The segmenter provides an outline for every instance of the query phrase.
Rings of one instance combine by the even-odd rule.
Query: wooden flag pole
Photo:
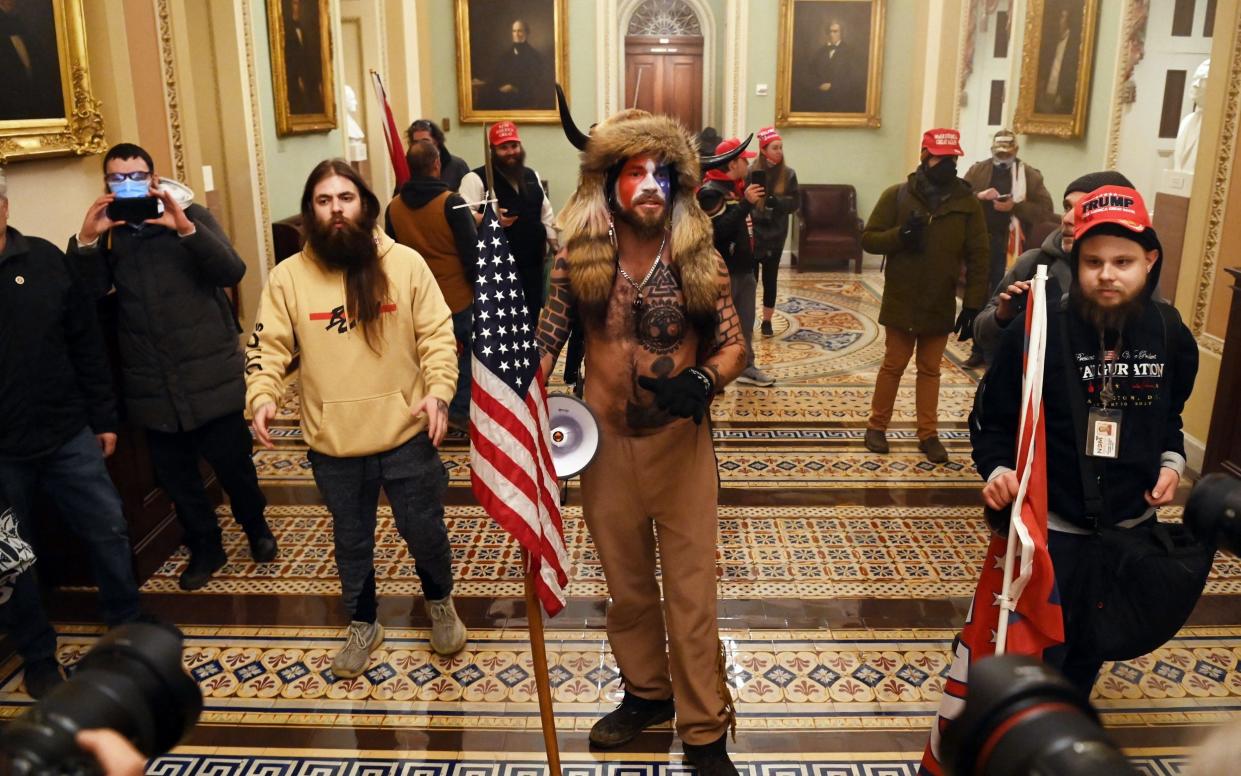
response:
[[[525,569],[525,586],[528,626],[537,693],[543,734],[550,773],[558,776],[562,774],[556,733],[547,662],[542,619],[542,606],[536,593],[533,568],[528,551],[523,548],[522,558]]]

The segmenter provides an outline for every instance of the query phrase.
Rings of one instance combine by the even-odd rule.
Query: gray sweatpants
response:
[[[752,342],[754,325],[756,313],[756,301],[757,279],[752,271],[730,274],[731,290],[734,305],[738,314],[745,341],[747,354],[746,367],[753,367],[755,362]]]

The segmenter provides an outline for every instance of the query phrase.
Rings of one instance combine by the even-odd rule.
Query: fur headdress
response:
[[[572,290],[579,306],[585,311],[597,313],[605,310],[616,276],[616,252],[608,230],[612,220],[608,188],[618,167],[627,159],[646,153],[673,167],[673,183],[670,200],[671,224],[670,265],[679,276],[689,317],[696,321],[714,321],[717,293],[717,270],[711,221],[698,204],[695,193],[701,179],[701,166],[727,164],[736,154],[700,159],[693,138],[676,120],[635,109],[621,111],[595,126],[588,138],[576,129],[562,93],[558,89],[562,122],[570,141],[583,151],[579,185],[559,214],[558,225],[565,243]]]

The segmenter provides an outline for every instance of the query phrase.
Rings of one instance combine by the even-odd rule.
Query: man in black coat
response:
[[[121,500],[103,462],[115,450],[117,422],[109,368],[93,302],[59,248],[42,239],[25,236],[8,225],[9,204],[3,175],[0,171],[0,332],[0,454],[0,511],[7,505],[14,508],[21,536],[32,545],[35,532],[33,503],[40,492],[55,505],[64,523],[87,545],[99,590],[102,619],[112,627],[139,617],[139,595]],[[56,657],[56,636],[41,606],[36,572],[33,567],[15,578],[11,594],[0,609],[0,620],[24,661],[26,690],[38,698],[62,680]]]
[[[1181,413],[1193,387],[1198,366],[1198,344],[1173,307],[1155,299],[1162,261],[1160,244],[1140,195],[1132,187],[1104,186],[1084,195],[1074,207],[1074,240],[1070,257],[1071,281],[1066,295],[1054,280],[1048,283],[1047,339],[1043,392],[1048,487],[1048,543],[1064,618],[1065,641],[1042,656],[1087,696],[1104,661],[1091,638],[1094,622],[1111,614],[1097,607],[1097,590],[1116,581],[1102,576],[1095,535],[1102,527],[1139,533],[1155,530],[1155,509],[1172,502],[1186,462]],[[991,510],[1007,510],[1018,494],[1015,452],[1021,409],[1025,326],[1013,325],[1004,332],[994,362],[982,384],[970,423],[975,465],[986,482],[983,500]]]
[[[200,455],[211,465],[231,502],[232,512],[247,534],[253,559],[262,563],[274,559],[278,548],[264,517],[266,503],[252,462],[252,439],[244,415],[244,365],[236,319],[223,289],[239,283],[246,267],[206,208],[191,204],[184,210],[167,190],[161,190],[149,153],[135,145],[124,143],[110,149],[104,160],[105,180],[111,192],[92,203],[79,233],[71,240],[69,252],[97,295],[104,296],[114,285],[120,304],[120,341],[124,399],[130,420],[146,428],[156,478],[175,503],[191,556],[179,585],[188,591],[202,587],[227,561],[221,531],[198,468]],[[163,215],[139,225],[109,219],[106,207],[117,198],[146,192],[161,199]]]

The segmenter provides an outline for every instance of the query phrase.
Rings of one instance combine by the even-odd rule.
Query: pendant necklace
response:
[[[617,267],[622,276],[629,282],[636,292],[632,307],[635,314],[639,314],[642,310],[644,305],[643,294],[644,289],[652,277],[664,250],[668,233],[665,229],[660,246],[650,268],[640,283],[636,282],[626,271],[621,264],[618,254],[617,259]]]

